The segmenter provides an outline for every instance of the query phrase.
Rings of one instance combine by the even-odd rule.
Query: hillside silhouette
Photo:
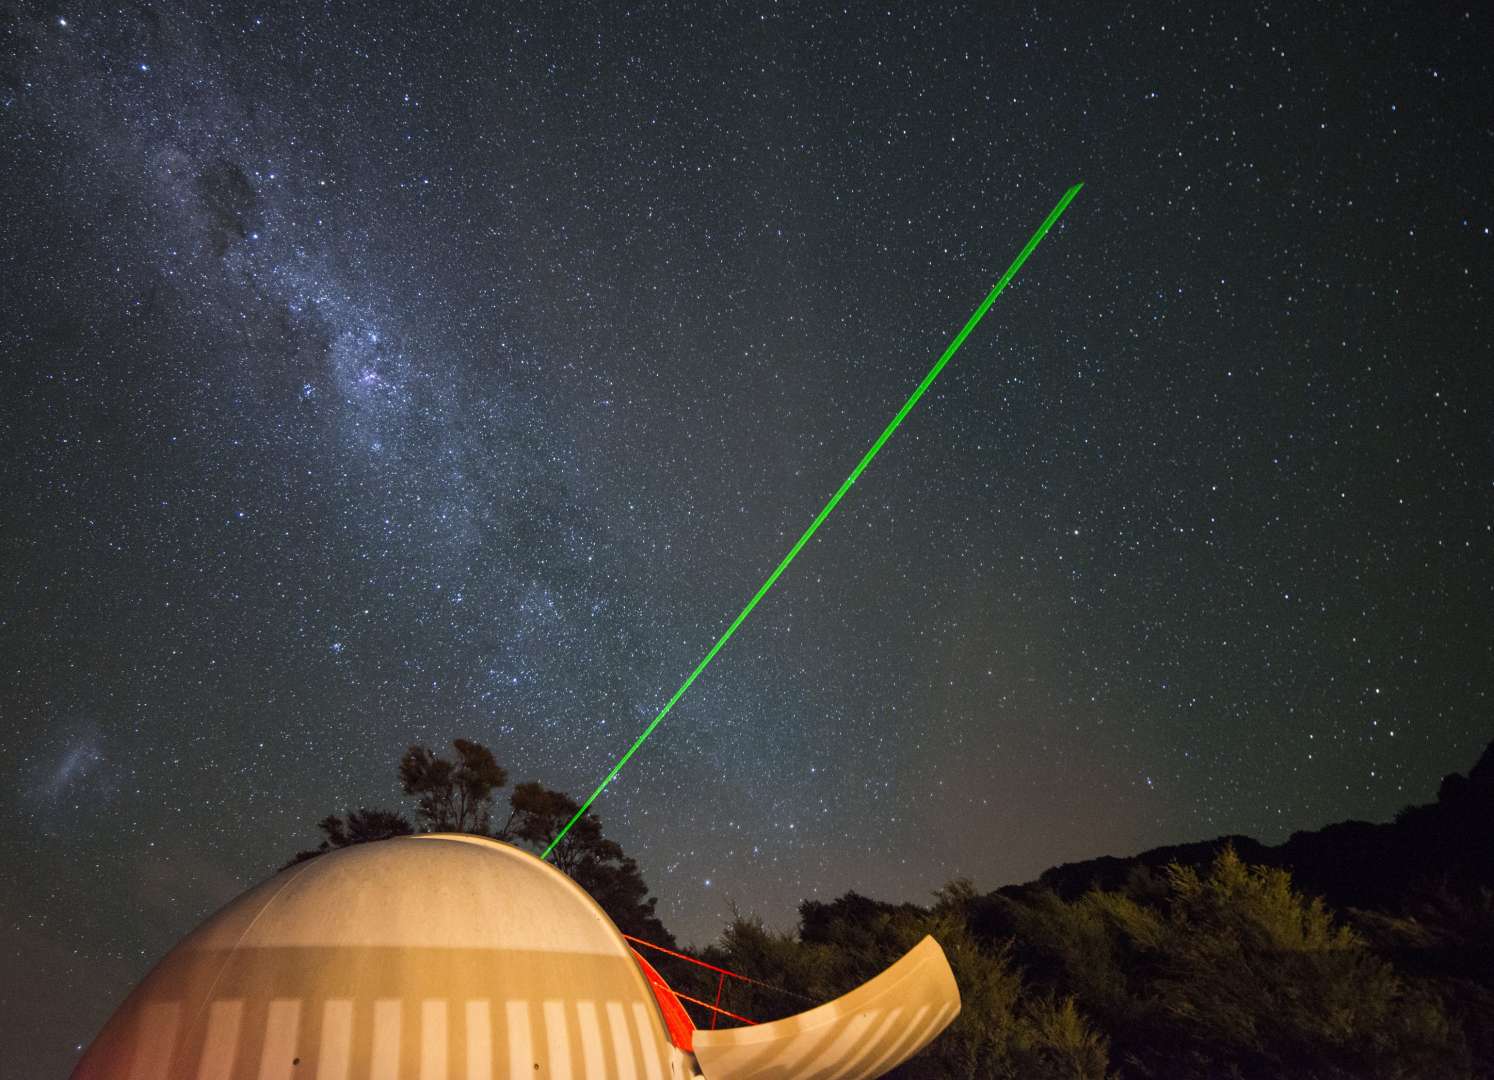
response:
[[[1419,887],[1435,885],[1463,889],[1494,886],[1494,745],[1492,741],[1467,775],[1452,773],[1443,778],[1435,802],[1403,808],[1392,822],[1343,821],[1316,830],[1295,832],[1284,844],[1270,846],[1243,835],[1223,836],[1212,840],[1154,848],[1129,857],[1108,856],[1055,866],[1043,872],[1035,882],[998,890],[1013,897],[1033,888],[1047,889],[1070,901],[1090,889],[1121,890],[1134,875],[1152,873],[1174,863],[1202,870],[1229,846],[1247,863],[1287,870],[1298,890],[1321,897],[1334,908],[1398,910]]]
[[[753,918],[737,918],[703,957],[761,981],[731,988],[726,1004],[750,1018],[771,1019],[802,1009],[801,999],[828,1000],[880,970],[927,932],[947,951],[964,1004],[953,1026],[890,1076],[1102,1080],[1205,1078],[1335,1080],[1494,1077],[1494,742],[1468,773],[1444,777],[1434,802],[1404,808],[1391,823],[1349,821],[1295,834],[1279,846],[1235,836],[1056,866],[1030,882],[980,894],[969,881],[954,880],[936,892],[931,906],[883,902],[852,892],[832,901],[805,901],[794,933],[777,933]]]

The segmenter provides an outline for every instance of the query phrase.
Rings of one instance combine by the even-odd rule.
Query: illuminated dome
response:
[[[650,984],[621,933],[595,902],[566,875],[524,851],[492,840],[465,835],[424,835],[356,845],[295,865],[231,902],[171,950],[128,997],[86,1052],[73,1076],[125,1080],[200,1080],[233,1077],[283,1078],[610,1077],[657,1080],[698,1075],[697,1055],[711,1080],[758,1074],[772,1057],[780,1067],[813,1028],[821,1052],[831,1031],[850,1024],[862,1030],[858,1058],[872,1017],[914,1014],[865,1006],[880,985],[920,997],[919,1032],[897,1024],[897,1044],[907,1052],[875,1057],[876,1070],[833,1068],[821,1075],[874,1076],[925,1044],[951,1020],[959,1002],[941,950],[930,938],[876,980],[810,1013],[748,1029],[697,1033],[674,1044]]]

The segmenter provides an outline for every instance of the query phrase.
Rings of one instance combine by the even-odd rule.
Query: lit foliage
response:
[[[1286,870],[1245,865],[1231,849],[1223,850],[1206,874],[1179,865],[1167,868],[1163,895],[1150,903],[1122,892],[1094,891],[1067,903],[1048,893],[1005,903],[1020,958],[1044,986],[1072,994],[1111,1038],[1125,1075],[1356,1078],[1467,1075],[1468,1063],[1461,1033],[1430,992],[1404,979],[1351,928],[1337,923],[1322,901],[1296,893]]]
[[[895,960],[929,933],[943,946],[960,989],[962,1010],[951,1025],[927,1049],[896,1071],[898,1077],[1099,1080],[1107,1075],[1108,1042],[1081,1013],[1072,999],[1027,991],[1007,947],[984,948],[970,932],[962,910],[973,894],[967,882],[956,882],[941,891],[931,911],[908,904],[893,906],[850,894],[828,905],[810,901],[801,906],[801,927],[798,936],[769,932],[758,919],[737,917],[726,930],[717,957],[733,969],[792,993],[737,984],[730,1004],[755,1018],[778,1017],[804,1008],[801,996],[819,1002],[846,993]]]
[[[851,893],[830,903],[805,902],[797,935],[773,933],[755,919],[737,917],[710,958],[774,987],[732,985],[729,1007],[763,1020],[803,1009],[795,994],[819,1002],[844,993],[892,962],[927,932],[943,945],[960,988],[963,1010],[947,1031],[893,1075],[902,1077],[1089,1078],[1305,1078],[1315,1080],[1476,1076],[1463,1035],[1489,1013],[1487,997],[1472,980],[1459,987],[1455,1009],[1446,990],[1397,971],[1385,951],[1339,920],[1323,903],[1295,891],[1287,871],[1245,864],[1231,849],[1224,849],[1204,872],[1174,864],[1157,874],[1137,873],[1122,891],[1093,891],[1068,902],[1043,889],[1018,896],[979,896],[968,881],[954,881],[938,892],[932,908],[882,903]],[[1469,945],[1487,928],[1490,903],[1443,897],[1429,899],[1430,923],[1381,917],[1373,924],[1378,936],[1390,944],[1448,939]]]

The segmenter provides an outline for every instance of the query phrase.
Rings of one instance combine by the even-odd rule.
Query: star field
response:
[[[1472,763],[1494,732],[1494,441],[1490,367],[1494,92],[1487,11],[1312,7],[793,7],[660,5],[20,5],[0,20],[0,769],[6,1060],[23,1039],[42,1071],[60,1075],[148,964],[213,909],[311,843],[322,815],[397,801],[395,761],[410,742],[484,741],[514,775],[585,796],[697,664],[889,420],[1066,187],[1087,186],[932,389],[772,591],[596,806],[609,832],[638,860],[673,931],[704,945],[737,907],[786,928],[800,899],[857,891],[915,902],[956,874],[992,889],[1068,860],[1238,832],[1269,841],[1348,817],[1384,820]]]

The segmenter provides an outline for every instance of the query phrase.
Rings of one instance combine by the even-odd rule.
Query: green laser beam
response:
[[[545,850],[541,858],[548,858],[561,841],[642,745],[762,599],[836,506],[912,409],[1078,193],[1084,184],[1078,183],[1069,189],[1027,243],[902,407],[792,548],[694,670]]]

